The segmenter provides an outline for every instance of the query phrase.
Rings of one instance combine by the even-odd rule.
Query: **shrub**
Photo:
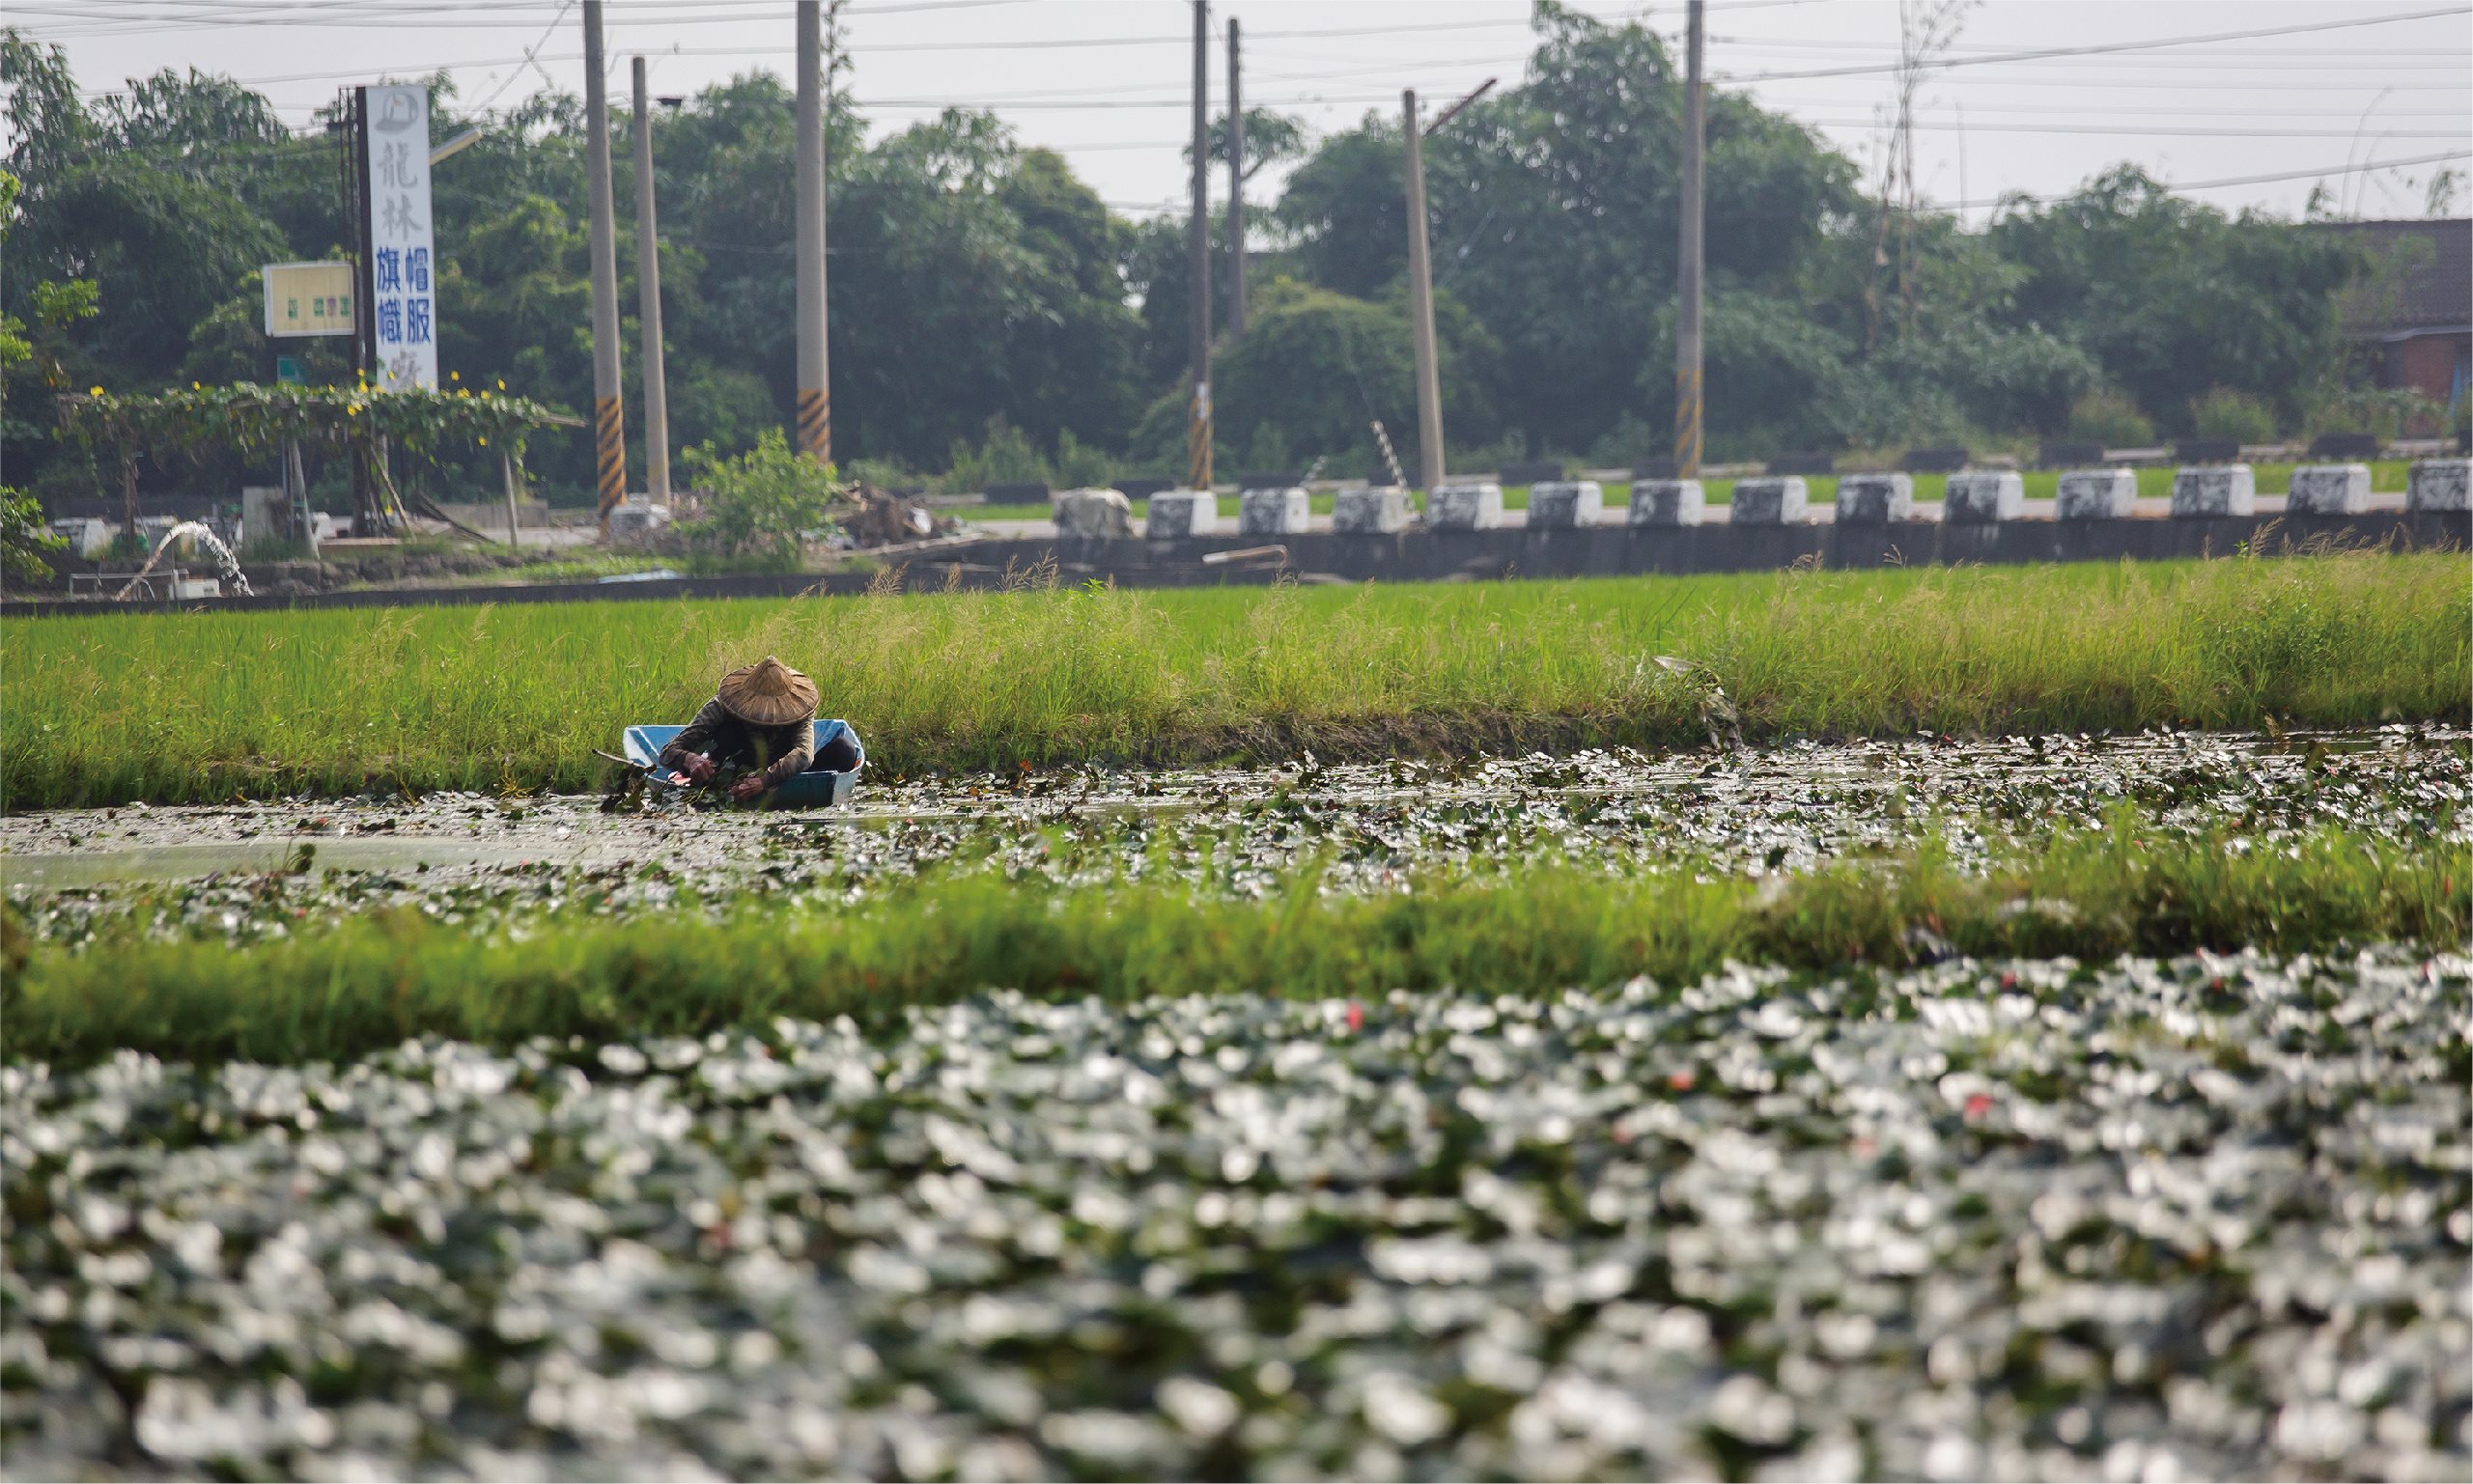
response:
[[[2191,422],[2193,431],[2199,438],[2228,440],[2239,443],[2260,443],[2273,439],[2277,431],[2274,415],[2258,398],[2228,388],[2216,387],[2191,405]]]
[[[1101,488],[1110,485],[1117,474],[1116,462],[1103,449],[1082,443],[1069,429],[1059,433],[1055,468],[1056,483],[1062,487],[1075,489]]]
[[[708,443],[684,451],[683,462],[703,498],[703,515],[680,526],[680,534],[694,546],[719,557],[796,565],[804,541],[836,529],[832,511],[847,496],[830,464],[822,464],[791,449],[781,429],[766,429],[752,449],[735,458],[723,458]]]
[[[2066,427],[2071,439],[2099,442],[2108,447],[2141,447],[2152,444],[2156,433],[2153,425],[2125,394],[2114,389],[2100,388],[2084,393],[2072,403]]]
[[[1052,471],[1044,456],[1027,434],[999,414],[987,421],[984,440],[975,448],[958,437],[952,444],[950,469],[938,483],[941,492],[967,493],[983,491],[995,483],[1050,482]]]

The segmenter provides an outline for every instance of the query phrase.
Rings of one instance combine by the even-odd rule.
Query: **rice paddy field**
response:
[[[46,620],[0,630],[0,1473],[10,1477],[2464,1478],[2473,1462],[2473,660],[2463,557],[2354,555],[2148,567],[1342,590],[878,596],[853,601]],[[724,665],[768,649],[809,670],[870,742],[866,781],[848,808],[767,813],[599,793],[619,724],[684,715]]]

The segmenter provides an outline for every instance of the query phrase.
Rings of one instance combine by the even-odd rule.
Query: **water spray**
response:
[[[216,561],[221,577],[234,585],[240,596],[255,596],[230,548],[203,522],[183,521],[167,530],[144,565],[114,596],[113,602],[126,601],[141,581],[152,573],[171,545],[184,536],[194,537],[203,543]]]

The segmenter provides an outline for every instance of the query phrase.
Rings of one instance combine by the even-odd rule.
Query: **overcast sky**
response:
[[[2423,215],[2434,173],[2473,171],[2473,5],[2427,0],[1988,0],[1963,10],[1958,34],[1919,96],[1918,190],[1933,203],[1989,202],[2006,191],[2057,194],[2124,158],[2213,204],[2298,214],[2321,182],[2345,210],[2366,216]],[[1119,210],[1145,215],[1174,204],[1187,186],[1179,151],[1189,122],[1191,6],[1182,0],[844,0],[840,33],[856,63],[846,84],[880,135],[953,103],[996,108],[1024,141],[1056,148]],[[99,93],[159,69],[195,67],[233,75],[266,93],[295,125],[346,85],[450,69],[464,101],[503,106],[544,87],[581,93],[579,6],[560,0],[7,0],[0,20],[67,46],[82,90]],[[1214,111],[1225,100],[1224,22],[1243,23],[1248,103],[1296,114],[1318,133],[1345,128],[1371,108],[1396,115],[1401,87],[1443,103],[1492,76],[1515,84],[1529,52],[1528,0],[1221,0],[1212,7]],[[1872,171],[1887,132],[1900,23],[1897,0],[1710,0],[1708,58],[1713,79],[1813,125]],[[626,57],[651,55],[655,93],[687,93],[752,69],[785,73],[794,7],[783,0],[610,0],[612,98],[624,97]],[[1577,0],[1574,9],[1680,36],[1683,5]],[[2452,215],[2473,207],[2473,188],[2459,188]]]

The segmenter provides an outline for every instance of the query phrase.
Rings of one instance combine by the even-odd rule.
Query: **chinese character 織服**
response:
[[[426,294],[431,291],[430,272],[430,249],[423,247],[415,247],[408,250],[404,261],[408,289],[413,293]]]
[[[426,231],[426,224],[414,215],[410,196],[399,193],[387,199],[381,213],[380,229],[390,235],[403,235]]]
[[[432,339],[432,302],[427,296],[415,296],[406,301],[405,339],[407,344],[417,345],[430,343]]]
[[[399,344],[403,341],[402,300],[394,297],[379,298],[377,308],[377,338],[380,343]]]
[[[376,173],[381,183],[392,188],[411,188],[419,186],[422,182],[418,168],[414,163],[408,143],[394,140],[383,145],[380,151]]]
[[[403,251],[397,248],[381,247],[377,250],[374,257],[376,288],[379,293],[403,292]]]

